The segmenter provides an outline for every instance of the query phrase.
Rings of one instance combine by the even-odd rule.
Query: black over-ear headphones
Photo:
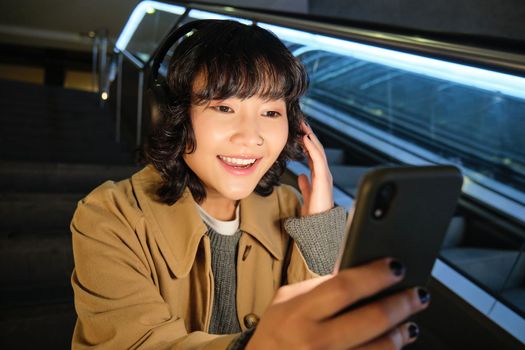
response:
[[[159,76],[159,71],[161,64],[170,48],[186,35],[201,28],[206,25],[215,21],[216,20],[195,20],[181,26],[172,30],[164,39],[154,53],[151,62],[149,81],[149,87],[154,96],[155,101],[152,101],[158,106],[168,104],[169,96],[169,90],[166,81]]]

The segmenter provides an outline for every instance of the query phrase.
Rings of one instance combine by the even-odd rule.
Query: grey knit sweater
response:
[[[241,330],[237,316],[236,297],[236,260],[238,243],[242,232],[238,230],[233,236],[222,235],[218,233],[209,226],[208,235],[210,239],[212,256],[212,269],[214,277],[214,300],[210,325],[209,333],[214,334],[228,334],[241,332]]]
[[[317,274],[324,275],[332,272],[344,232],[345,218],[345,210],[340,207],[336,207],[326,212],[310,216],[297,218],[287,218],[283,224],[287,232],[296,242],[310,269]],[[236,260],[238,243],[241,235],[240,230],[232,236],[221,235],[209,227],[208,234],[210,239],[212,256],[212,269],[214,277],[215,293],[209,332],[213,334],[229,334],[241,332],[239,321],[237,317],[236,296]]]

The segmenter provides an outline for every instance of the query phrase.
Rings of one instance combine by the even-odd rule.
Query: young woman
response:
[[[164,116],[151,135],[144,149],[148,165],[129,179],[116,183],[108,180],[80,202],[71,223],[75,264],[72,280],[78,319],[73,338],[73,348],[124,349],[291,349],[295,348],[366,349],[399,348],[417,338],[417,326],[402,321],[428,304],[428,293],[422,289],[411,289],[345,313],[339,312],[362,298],[372,295],[402,279],[404,270],[400,262],[385,259],[331,276],[342,235],[345,216],[342,208],[333,207],[332,180],[322,145],[305,122],[299,106],[299,99],[307,87],[307,77],[303,67],[277,38],[263,29],[228,21],[208,21],[177,45],[169,66],[169,101],[164,109]],[[302,174],[298,180],[301,196],[289,186],[278,185],[287,160],[300,158],[304,150],[311,170],[311,182]]]

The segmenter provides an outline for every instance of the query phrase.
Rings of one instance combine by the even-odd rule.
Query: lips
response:
[[[219,159],[223,161],[225,163],[231,166],[244,167],[248,167],[254,164],[257,160],[257,158],[240,158],[224,156],[218,155]]]
[[[247,175],[253,172],[261,158],[253,156],[230,156],[218,155],[217,158],[223,166],[227,171],[236,175]]]

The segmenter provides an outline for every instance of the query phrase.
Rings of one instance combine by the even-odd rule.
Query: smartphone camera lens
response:
[[[390,183],[387,184],[386,184],[379,190],[379,194],[382,200],[386,202],[390,202],[394,194],[394,185]]]
[[[383,215],[383,210],[379,208],[376,208],[373,213],[374,217],[377,219],[381,218]]]
[[[393,183],[388,183],[379,188],[377,193],[373,208],[372,209],[372,216],[376,219],[381,219],[386,215],[392,201],[395,195],[395,187]]]

